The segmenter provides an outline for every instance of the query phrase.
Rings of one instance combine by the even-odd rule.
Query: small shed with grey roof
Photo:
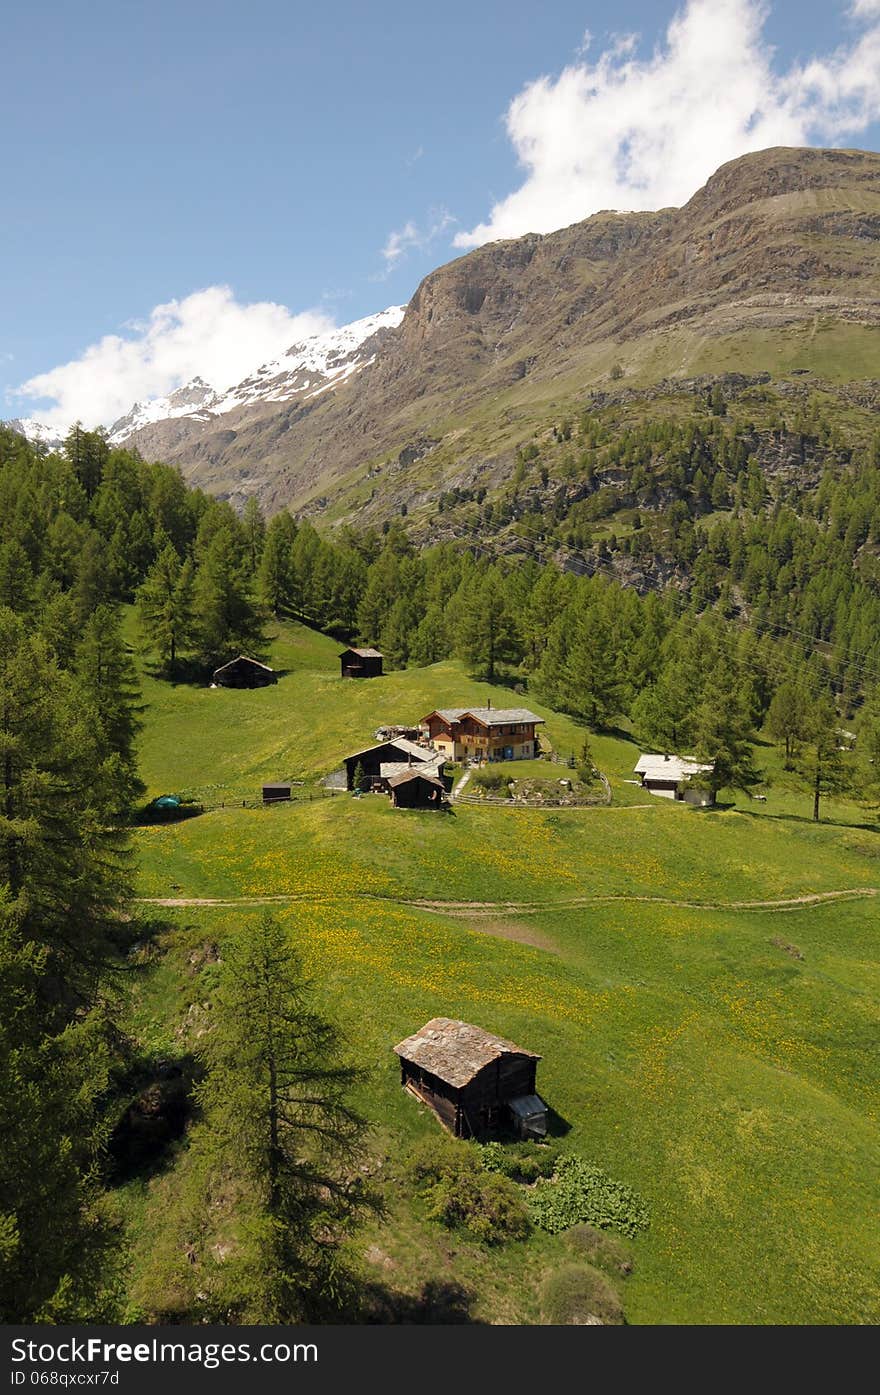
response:
[[[365,790],[388,788],[384,782],[383,767],[392,764],[403,766],[427,764],[435,771],[442,762],[435,751],[405,738],[395,738],[358,751],[344,758],[344,766],[346,774],[346,787],[352,790],[355,786],[355,775],[359,765],[362,773],[360,787]]]
[[[655,795],[706,807],[712,803],[712,794],[709,788],[691,783],[695,777],[711,774],[714,768],[713,764],[706,764],[666,753],[644,753],[640,757],[633,771],[640,777],[642,787]]]
[[[383,655],[377,649],[370,647],[351,647],[342,652],[339,656],[341,664],[341,678],[368,678],[382,676],[383,670]]]
[[[392,803],[395,807],[412,808],[428,808],[439,809],[443,807],[447,790],[446,784],[437,772],[436,766],[425,763],[396,770],[392,773],[383,776],[387,784]],[[383,772],[389,767],[383,766]]]
[[[547,1107],[536,1093],[536,1069],[540,1056],[479,1027],[457,1020],[440,1017],[430,1020],[420,1030],[393,1047],[400,1060],[402,1086],[430,1107],[448,1130],[456,1136],[482,1138],[510,1128],[521,1136],[545,1136],[547,1124]]]

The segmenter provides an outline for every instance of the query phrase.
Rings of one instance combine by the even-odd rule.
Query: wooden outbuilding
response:
[[[346,786],[349,790],[354,788],[355,773],[359,764],[363,773],[362,789],[387,789],[386,779],[388,772],[383,776],[382,767],[391,764],[402,766],[429,764],[433,770],[438,769],[436,752],[405,738],[396,738],[369,747],[345,757],[343,762],[346,774]]]
[[[277,681],[277,676],[272,668],[249,656],[241,655],[216,669],[213,674],[214,685],[238,688],[254,688],[267,686]]]
[[[710,775],[714,769],[713,763],[702,764],[690,759],[664,753],[644,753],[640,757],[633,771],[639,776],[643,788],[654,795],[703,807],[711,805],[713,801],[711,789],[691,782],[695,777]]]
[[[341,678],[369,678],[382,676],[383,670],[383,656],[380,651],[370,647],[353,647],[345,650],[339,656],[341,664]]]
[[[540,1056],[476,1026],[440,1016],[429,1021],[418,1032],[393,1047],[400,1060],[402,1086],[431,1108],[443,1125],[455,1136],[481,1138],[499,1131],[512,1130],[522,1137],[544,1137],[547,1127],[547,1107],[536,1093],[536,1069]]]
[[[289,801],[292,796],[292,787],[290,783],[277,782],[262,785],[262,798],[264,804],[278,802]]]
[[[385,776],[392,803],[395,807],[416,808],[441,808],[445,802],[446,786],[442,778],[436,772],[436,766],[414,766]]]

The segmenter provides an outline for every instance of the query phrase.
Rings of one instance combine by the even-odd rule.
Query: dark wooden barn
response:
[[[427,763],[436,768],[436,753],[405,738],[386,741],[352,754],[343,760],[346,773],[346,788],[354,789],[354,775],[359,764],[363,772],[363,789],[387,789],[382,772],[382,766],[394,763],[401,765]]]
[[[342,652],[339,656],[341,664],[341,677],[346,678],[369,678],[382,676],[383,668],[383,656],[380,651],[369,647],[352,647]]]
[[[386,781],[394,807],[417,808],[441,808],[445,802],[446,786],[442,778],[436,773],[436,767],[422,769],[417,765],[387,776]]]
[[[241,655],[216,669],[213,674],[214,685],[239,688],[253,688],[267,686],[277,681],[277,676],[272,668],[248,656]]]
[[[448,1130],[456,1136],[480,1138],[509,1128],[523,1137],[543,1137],[546,1133],[547,1107],[535,1092],[538,1056],[476,1026],[442,1017],[431,1020],[418,1032],[393,1047],[401,1061],[401,1085],[429,1106]]]
[[[290,783],[278,782],[265,784],[262,787],[262,798],[264,803],[270,803],[286,801],[290,800],[292,796],[292,788]]]

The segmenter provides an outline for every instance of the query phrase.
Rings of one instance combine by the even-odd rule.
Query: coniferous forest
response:
[[[814,420],[790,427],[824,439],[823,466],[810,489],[767,477],[746,434],[730,426],[720,401],[692,422],[653,421],[615,433],[588,411],[520,450],[510,483],[489,498],[446,493],[438,501],[437,521],[459,523],[445,542],[421,541],[401,517],[376,528],[324,532],[284,511],[267,520],[253,500],[241,512],[186,485],[177,470],[109,446],[102,433],[73,428],[61,452],[48,454],[0,427],[0,1250],[0,1313],[5,1321],[118,1320],[123,1307],[119,1238],[101,1201],[113,1166],[114,1137],[128,1105],[140,1049],[123,1024],[130,949],[146,932],[134,895],[129,829],[144,799],[136,760],[141,713],[135,652],[124,628],[124,607],[134,607],[140,648],[161,678],[203,684],[215,667],[242,651],[260,658],[276,619],[292,618],[339,638],[380,646],[388,669],[427,666],[454,655],[488,681],[505,681],[595,730],[626,723],[647,748],[690,753],[714,765],[713,792],[760,789],[763,777],[757,733],[776,744],[819,819],[824,798],[844,788],[867,807],[880,801],[880,444],[850,443]],[[279,1322],[316,1315],[315,1293],[339,1312],[356,1310],[350,1282],[334,1265],[333,1235],[375,1202],[351,1177],[365,1124],[349,1099],[357,1074],[333,1028],[315,1009],[301,967],[270,918],[255,936],[230,948],[217,992],[218,1027],[192,1075],[201,1114],[187,1155],[186,1178],[155,1253],[170,1245],[181,1312],[191,1311],[184,1240],[193,1214],[204,1214],[238,1119],[250,1120],[237,1167],[223,1178],[247,1216],[248,1243],[201,1304],[207,1315]],[[840,733],[858,730],[857,759],[842,768]],[[272,1018],[273,1041],[258,1041],[249,1024]],[[302,1138],[321,1138],[302,1166]]]

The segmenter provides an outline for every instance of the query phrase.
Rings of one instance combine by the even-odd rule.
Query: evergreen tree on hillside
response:
[[[822,695],[814,702],[808,716],[808,738],[811,749],[804,762],[803,768],[812,788],[813,802],[812,816],[814,821],[819,821],[821,799],[826,796],[842,793],[847,787],[848,781],[840,746],[840,723],[834,702],[829,695]]]
[[[112,1296],[103,1292],[104,1233],[94,1214],[100,1156],[106,1137],[106,1107],[120,1048],[106,1006],[108,968],[118,966],[123,913],[130,894],[125,838],[120,829],[119,757],[108,749],[107,735],[90,686],[78,673],[61,670],[49,644],[9,610],[0,610],[0,1138],[0,1320],[56,1323],[117,1318]]]
[[[227,545],[235,555],[237,563],[246,570],[247,576],[251,575],[249,552],[244,528],[241,519],[226,500],[208,499],[199,517],[193,551],[197,566],[201,566],[216,539],[222,535],[227,540]]]
[[[687,681],[682,681],[677,664],[668,664],[661,673],[656,683],[650,684],[641,690],[631,706],[631,716],[636,736],[644,743],[662,753],[681,753],[692,743],[694,695]]]
[[[791,769],[801,741],[807,738],[810,718],[810,701],[803,684],[789,678],[781,683],[774,694],[767,713],[767,728],[773,739],[784,746],[786,768]]]
[[[522,654],[514,616],[509,607],[506,593],[501,576],[495,568],[490,568],[460,588],[454,608],[458,617],[456,628],[456,647],[459,654],[469,665],[481,668],[490,683],[495,681],[500,663],[516,661]]]
[[[205,504],[205,496],[188,489],[179,472],[170,466],[155,465],[151,467],[146,493],[149,511],[158,545],[157,552],[169,541],[173,544],[180,557],[184,557],[194,541],[198,510]]]
[[[69,432],[64,443],[64,452],[88,498],[91,499],[98,489],[101,482],[103,471],[109,456],[109,447],[102,431],[85,431],[80,423],[76,423]]]
[[[86,534],[84,526],[80,524],[64,509],[56,514],[48,528],[47,543],[47,572],[65,592],[71,589],[76,579],[80,557]]]
[[[95,608],[109,597],[108,575],[106,561],[106,547],[98,534],[92,531],[87,533],[76,564],[76,576],[72,589],[73,596],[79,621],[82,625]]]
[[[294,585],[292,551],[297,531],[295,522],[288,511],[284,510],[272,518],[268,526],[262,551],[258,577],[259,594],[263,602],[276,617],[280,616],[292,605]]]
[[[56,591],[40,603],[40,634],[54,663],[61,669],[69,669],[73,664],[75,652],[79,637],[79,628],[74,600],[70,593]]]
[[[412,662],[421,666],[431,665],[448,656],[450,649],[450,641],[449,630],[443,609],[437,605],[429,605],[414,633],[410,657]]]
[[[16,539],[0,544],[0,605],[22,614],[28,612],[33,606],[35,598],[34,573],[26,551]]]
[[[256,657],[264,651],[263,616],[252,595],[251,579],[239,539],[226,529],[216,532],[204,552],[196,574],[194,596],[196,641],[199,657],[207,664],[219,664],[240,652]]]
[[[253,576],[257,574],[260,564],[267,531],[264,517],[257,500],[252,495],[246,502],[242,517],[242,525],[250,570]]]
[[[101,1006],[80,1010],[74,1021],[63,1027],[56,1022],[47,1028],[43,986],[47,967],[45,951],[23,937],[14,911],[0,901],[0,1176],[0,1323],[117,1322],[119,1315],[113,1291],[107,1292],[109,1236],[96,1214],[100,1177],[96,1164],[105,1138],[101,1114],[116,1063],[111,1036]]]
[[[713,767],[708,774],[694,779],[693,783],[709,789],[714,800],[721,788],[749,792],[763,778],[754,763],[753,739],[749,707],[750,695],[737,671],[731,666],[721,664],[708,681],[694,716],[694,739],[696,759]]]
[[[137,594],[137,601],[140,624],[145,638],[157,653],[163,670],[171,669],[180,655],[189,649],[195,638],[194,584],[195,574],[190,557],[182,562],[175,548],[167,541]]]
[[[78,676],[59,669],[42,637],[29,634],[18,616],[0,610],[0,885],[6,888],[8,910],[22,944],[30,943],[45,956],[44,977],[63,1002],[90,1001],[100,964],[113,957],[112,947],[118,928],[117,911],[128,891],[128,864],[122,852],[126,838],[119,828],[119,789],[114,766],[108,770],[108,750],[99,712]]]
[[[296,534],[291,546],[291,563],[290,567],[291,585],[288,607],[293,614],[306,618],[310,615],[311,591],[311,581],[316,558],[321,548],[321,539],[312,525],[307,520],[296,528]]]
[[[565,580],[554,568],[546,567],[541,570],[535,585],[531,588],[522,611],[522,625],[527,665],[533,670],[540,665],[551,626],[565,604]]]
[[[401,575],[401,559],[395,546],[387,545],[370,569],[357,614],[357,630],[367,643],[379,643],[383,625],[402,592]]]
[[[119,613],[115,607],[100,605],[89,617],[76,650],[75,671],[99,719],[106,753],[108,777],[113,769],[118,774],[121,815],[127,813],[144,788],[137,774],[135,739],[142,725],[138,717],[139,687],[135,668],[122,635]]]
[[[576,612],[572,606],[564,614],[560,623],[571,626],[563,676],[563,704],[565,710],[595,726],[607,725],[620,709],[622,686],[618,665],[618,654],[613,643],[608,623],[600,605]]]
[[[152,1219],[158,1233],[152,1245],[163,1274],[152,1273],[150,1288],[176,1288],[190,1319],[274,1323],[297,1322],[330,1315],[345,1280],[339,1245],[368,1201],[358,1167],[366,1127],[348,1099],[360,1073],[343,1061],[340,1034],[315,1009],[312,992],[286,929],[269,915],[223,944],[213,1028],[202,1043],[208,1074],[198,1093],[203,1117],[193,1130],[183,1167],[184,1185],[173,1204]]]
[[[380,648],[384,656],[386,667],[390,670],[405,668],[410,658],[411,648],[417,632],[418,622],[416,612],[410,597],[402,596],[395,601],[382,627],[380,638]]]

